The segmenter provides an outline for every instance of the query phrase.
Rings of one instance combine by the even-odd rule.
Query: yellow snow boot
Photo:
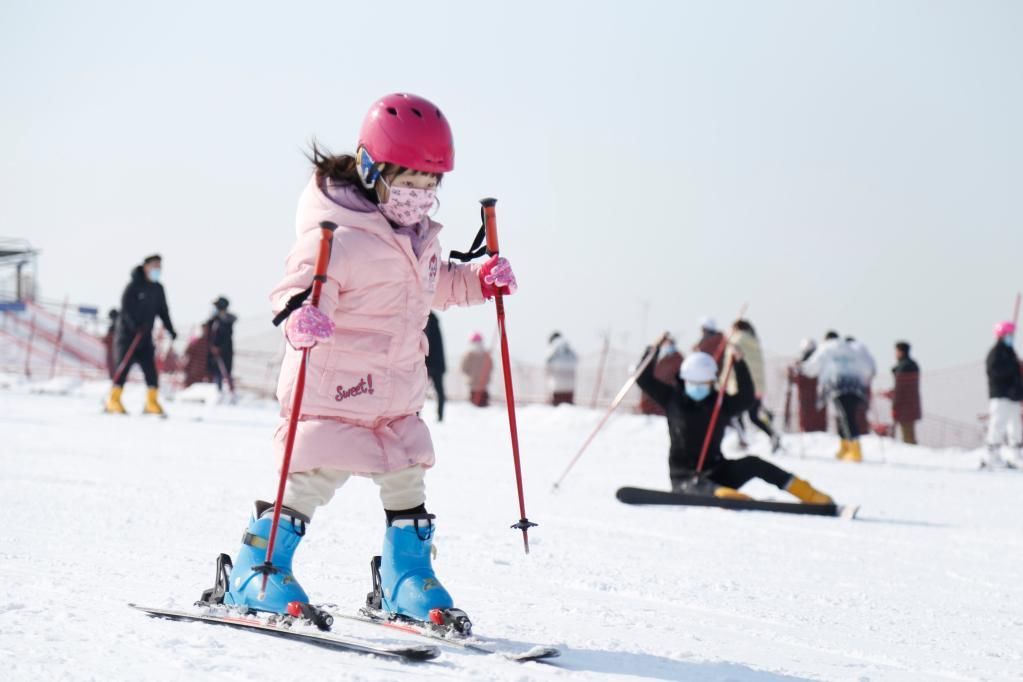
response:
[[[121,396],[124,388],[119,386],[114,386],[111,391],[105,406],[105,412],[113,414],[127,414],[125,409],[121,401]]]
[[[158,388],[147,388],[146,400],[144,408],[144,414],[163,415],[165,414],[163,409],[157,400],[158,394]]]
[[[853,462],[862,462],[862,454],[860,440],[849,441],[849,447],[841,457],[842,461]]]
[[[836,459],[843,460],[845,456],[849,449],[851,442],[843,438],[840,442],[840,446],[838,451],[835,455]]]
[[[718,498],[738,500],[749,500],[754,499],[749,496],[740,492],[736,489],[724,486],[718,486],[714,491],[714,496]]]
[[[833,499],[829,496],[813,488],[807,481],[793,477],[785,490],[806,504],[833,504]]]

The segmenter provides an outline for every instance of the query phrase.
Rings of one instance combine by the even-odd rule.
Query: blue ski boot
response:
[[[434,574],[431,559],[434,529],[433,514],[421,513],[394,517],[386,531],[382,556],[373,558],[371,565],[374,590],[367,596],[367,604],[370,609],[384,612],[388,617],[412,621],[465,635],[470,635],[471,623],[464,612],[453,607],[453,599]]]
[[[242,539],[242,544],[228,578],[228,588],[223,597],[223,603],[246,607],[252,610],[288,614],[290,602],[308,603],[308,596],[292,573],[292,557],[306,531],[309,517],[287,507],[282,507],[271,563],[275,570],[268,576],[265,595],[260,598],[263,582],[263,572],[257,569],[265,563],[266,553],[273,517],[273,504],[257,500],[252,518]]]

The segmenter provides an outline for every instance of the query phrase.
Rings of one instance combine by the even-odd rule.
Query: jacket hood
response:
[[[147,282],[143,266],[139,265],[132,269],[131,274],[131,278],[132,282],[136,283]]]

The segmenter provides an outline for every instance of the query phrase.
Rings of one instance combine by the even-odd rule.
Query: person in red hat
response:
[[[493,367],[490,351],[484,346],[482,333],[476,332],[470,336],[470,346],[462,357],[461,370],[467,381],[470,397],[470,402],[477,407],[487,407],[489,403],[489,384]]]
[[[224,602],[255,611],[286,613],[290,602],[309,603],[309,598],[291,571],[292,557],[316,513],[352,475],[370,478],[379,486],[386,520],[382,554],[373,561],[374,581],[366,606],[384,617],[443,625],[465,632],[469,621],[434,573],[431,560],[435,516],[426,511],[425,473],[436,461],[430,434],[420,415],[429,381],[425,361],[428,345],[424,331],[430,310],[481,304],[498,294],[512,295],[517,287],[509,262],[494,256],[482,264],[454,264],[443,258],[438,236],[443,226],[429,218],[443,177],[454,168],[454,148],[449,122],[439,107],[423,97],[399,92],[375,101],[364,119],[355,154],[334,155],[313,144],[313,174],[299,201],[295,243],[285,262],[285,276],[270,295],[274,312],[292,310],[283,328],[287,342],[277,392],[283,416],[274,441],[278,456],[283,455],[290,408],[303,350],[311,348],[304,394],[272,560],[275,571],[261,590],[265,574],[252,569],[263,564],[274,517],[272,503],[257,501],[228,581]],[[337,224],[319,306],[294,304],[312,283],[322,220]]]

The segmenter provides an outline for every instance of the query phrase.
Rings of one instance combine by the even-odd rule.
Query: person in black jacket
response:
[[[219,391],[223,391],[223,384],[225,380],[233,394],[234,384],[232,377],[233,359],[233,326],[237,319],[234,315],[228,312],[229,300],[220,295],[213,303],[214,309],[210,318],[205,325],[205,331],[207,339],[207,368]]]
[[[748,410],[755,400],[752,377],[740,351],[735,348],[733,368],[738,388],[736,395],[723,395],[720,412],[714,425],[702,470],[698,469],[701,452],[719,395],[714,386],[718,372],[717,364],[708,353],[698,352],[689,355],[683,363],[680,372],[681,385],[673,387],[661,382],[654,375],[652,362],[637,379],[638,386],[665,410],[670,436],[669,471],[673,491],[743,499],[750,499],[737,490],[751,479],[760,478],[808,503],[829,504],[833,499],[814,488],[807,482],[756,456],[747,456],[737,460],[727,460],[720,450],[726,424],[731,418]]]
[[[437,396],[438,423],[443,421],[444,408],[446,400],[443,383],[443,377],[446,371],[446,363],[441,332],[438,319],[434,312],[430,312],[424,332],[427,337],[429,349],[426,359],[426,364],[428,375],[432,382]]]
[[[987,355],[986,364],[989,392],[989,419],[987,439],[988,455],[983,464],[989,468],[1009,467],[1016,468],[1023,466],[1023,420],[1021,416],[1021,403],[1023,399],[1023,382],[1019,359],[1014,349],[1015,324],[1011,322],[1000,322],[995,327],[996,343]],[[1011,451],[1010,457],[1005,460],[1001,459],[1001,445],[1006,441]]]
[[[139,364],[145,377],[148,392],[143,413],[163,415],[163,410],[158,401],[158,377],[155,362],[155,349],[152,339],[152,331],[155,320],[158,316],[173,340],[177,336],[170,319],[163,287],[160,283],[162,260],[159,255],[152,255],[132,270],[130,282],[123,292],[115,342],[117,366],[121,371],[115,379],[106,407],[107,412],[122,414],[126,413],[121,401],[121,396],[127,376],[133,364]]]

